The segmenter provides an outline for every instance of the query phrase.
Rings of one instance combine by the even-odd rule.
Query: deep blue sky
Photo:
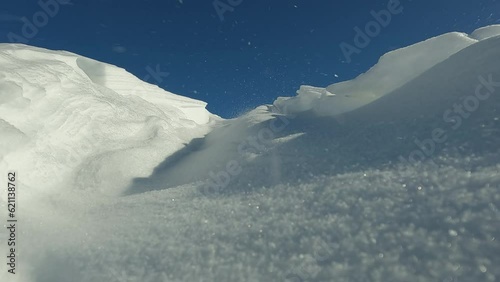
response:
[[[272,103],[277,96],[293,96],[300,85],[326,86],[332,83],[350,79],[367,70],[386,52],[450,31],[461,31],[470,32],[481,26],[500,23],[500,2],[493,0],[438,0],[434,1],[400,0],[404,13],[394,16],[389,26],[383,29],[359,55],[353,55],[351,63],[346,63],[338,44],[345,42],[352,44],[355,34],[353,28],[357,26],[363,28],[372,18],[370,10],[378,11],[386,7],[389,0],[349,0],[343,1],[315,0],[245,0],[231,12],[224,13],[224,22],[220,20],[213,6],[213,0],[151,0],[71,0],[72,4],[60,6],[60,10],[27,44],[51,49],[66,50],[122,67],[141,78],[148,76],[146,67],[159,65],[161,70],[170,73],[158,86],[178,94],[206,101],[211,112],[226,117],[233,117],[258,105]],[[23,24],[20,19],[25,17],[32,21],[34,13],[42,10],[36,0],[3,0],[0,9],[0,42],[9,42],[7,35],[10,31],[20,35]]]

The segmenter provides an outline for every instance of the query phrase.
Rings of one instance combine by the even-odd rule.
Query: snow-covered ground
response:
[[[205,110],[205,103],[170,93],[139,80],[122,69],[67,52],[45,50],[24,45],[0,44],[0,172],[6,185],[7,170],[18,172],[18,243],[16,275],[8,274],[6,263],[0,263],[0,281],[424,281],[495,281],[500,279],[500,93],[500,26],[489,26],[470,34],[450,33],[384,55],[376,66],[356,79],[322,88],[303,86],[296,97],[279,99],[272,105],[264,105],[233,120],[223,120]],[[7,232],[5,228],[0,232],[0,254],[7,254]],[[2,192],[0,217],[6,222],[6,192]]]

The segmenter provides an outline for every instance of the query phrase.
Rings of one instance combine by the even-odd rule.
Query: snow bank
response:
[[[500,25],[495,25],[476,30],[469,36],[463,33],[454,32],[442,35],[411,46],[390,52],[381,57],[378,63],[365,73],[352,80],[331,85],[325,89],[307,86],[302,86],[294,98],[280,98],[275,101],[274,105],[291,113],[297,113],[311,110],[322,116],[328,115],[333,116],[345,113],[367,104],[397,89],[461,50],[489,37],[500,35]]]
[[[470,37],[475,39],[478,40],[483,40],[492,37],[500,35],[500,25],[490,25],[492,26],[488,26],[480,28],[474,31],[470,36]]]
[[[159,161],[180,148],[192,139],[203,135],[212,116],[205,108],[206,103],[176,95],[144,82],[120,68],[66,52],[51,51],[22,45],[0,44],[0,129],[2,133],[2,143],[9,144],[1,149],[0,159],[2,168],[8,167],[31,172],[23,178],[24,184],[36,189],[45,189],[69,181],[68,185],[86,189],[106,186],[102,193],[116,193],[115,189],[125,186],[130,179],[139,175],[147,176]],[[151,163],[140,160],[147,155]]]

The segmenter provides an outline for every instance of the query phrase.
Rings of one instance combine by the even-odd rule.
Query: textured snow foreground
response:
[[[205,110],[205,103],[169,93],[143,82],[122,69],[66,52],[52,51],[22,45],[0,44],[0,171],[5,183],[8,170],[18,171],[18,241],[16,275],[6,273],[7,229],[1,230],[1,281],[430,281],[497,281],[500,277],[500,89],[500,26],[489,26],[471,34],[451,33],[387,54],[371,70],[352,81],[321,88],[303,86],[295,98],[280,98],[272,105],[262,106],[234,120],[223,120]],[[2,221],[6,222],[6,192],[1,189]]]

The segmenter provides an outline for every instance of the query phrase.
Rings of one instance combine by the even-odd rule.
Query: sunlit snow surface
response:
[[[444,61],[454,54],[465,48],[475,44],[484,39],[500,34],[500,24],[479,29],[469,35],[464,33],[454,32],[435,37],[411,46],[390,52],[381,57],[378,63],[367,72],[353,80],[330,85],[326,89],[303,86],[298,92],[298,96],[293,98],[280,98],[274,104],[282,109],[285,105],[289,112],[296,111],[314,110],[318,115],[335,115],[347,112],[367,104],[395,90],[421,75],[436,65]]]
[[[0,264],[0,281],[412,281],[497,281],[500,277],[500,151],[500,28],[492,25],[470,34],[450,33],[385,55],[373,69],[352,81],[321,88],[303,87],[296,98],[281,98],[272,105],[262,106],[234,120],[222,120],[205,110],[205,103],[172,94],[137,79],[122,69],[65,52],[45,50],[22,45],[0,44],[0,173],[16,170],[19,176],[19,264],[15,278],[6,272],[6,264]],[[213,178],[236,171],[224,184],[217,187]],[[437,130],[446,137],[444,142],[431,141]],[[2,191],[1,217],[6,220],[5,195]],[[6,242],[7,231],[2,230],[0,241]],[[1,243],[1,253],[6,255],[6,244]],[[453,111],[462,104],[462,115]],[[428,144],[422,150],[416,143]]]

